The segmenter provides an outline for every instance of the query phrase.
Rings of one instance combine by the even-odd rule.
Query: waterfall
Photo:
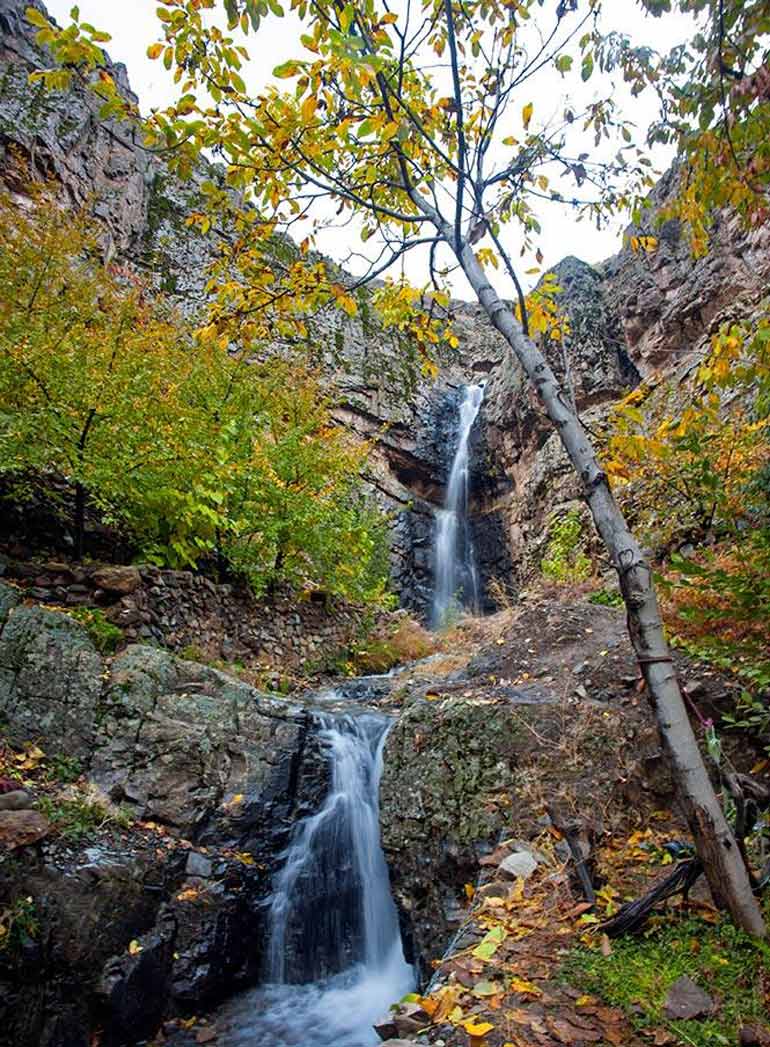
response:
[[[456,449],[449,476],[444,507],[436,512],[435,540],[435,582],[432,620],[435,628],[445,624],[452,609],[459,604],[478,611],[480,594],[478,572],[467,517],[469,481],[469,438],[483,399],[484,385],[470,385],[465,387],[459,413],[460,422]]]
[[[231,1047],[368,1047],[378,1042],[372,1023],[387,1013],[388,1007],[414,987],[413,971],[404,959],[396,909],[390,892],[388,872],[380,844],[378,796],[385,740],[390,720],[378,714],[333,716],[317,713],[318,738],[329,764],[331,782],[329,792],[318,811],[297,824],[274,881],[269,906],[269,937],[265,988],[241,996],[224,1010],[228,1027],[218,1041]]]

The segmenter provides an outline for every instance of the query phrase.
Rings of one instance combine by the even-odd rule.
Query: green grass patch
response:
[[[134,821],[128,812],[118,808],[111,808],[85,798],[68,799],[43,796],[37,802],[38,809],[48,819],[59,834],[68,840],[75,841],[86,839],[105,827],[128,829]]]
[[[113,654],[124,639],[121,630],[106,618],[103,612],[99,608],[80,607],[82,608],[66,609],[65,613],[85,626],[89,636],[99,652],[106,655]]]
[[[625,1010],[636,1028],[664,1027],[676,1036],[680,1043],[697,1047],[735,1046],[739,1031],[744,1024],[768,1025],[770,1019],[763,991],[763,976],[770,974],[770,946],[750,939],[726,919],[712,925],[701,918],[671,914],[639,936],[629,936],[612,942],[612,954],[606,957],[597,949],[582,948],[571,953],[563,972],[571,984]],[[681,975],[687,975],[715,1000],[717,1008],[713,1015],[700,1020],[670,1021],[663,1016],[663,1007],[669,988]]]
[[[623,605],[623,599],[622,595],[619,591],[602,588],[590,594],[587,599],[589,603],[597,605],[612,607],[619,607]]]

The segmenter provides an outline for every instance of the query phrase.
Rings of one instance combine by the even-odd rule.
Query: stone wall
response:
[[[353,643],[364,627],[365,609],[340,603],[321,594],[299,602],[295,596],[279,595],[272,601],[258,601],[244,588],[228,584],[215,584],[211,579],[188,571],[163,570],[151,565],[121,567],[101,564],[33,563],[8,560],[0,564],[0,572],[19,586],[27,602],[66,607],[99,607],[108,620],[121,628],[126,642],[155,643],[200,659],[240,662],[248,666],[296,667],[303,662],[322,668]],[[386,628],[390,615],[380,612],[375,626]]]

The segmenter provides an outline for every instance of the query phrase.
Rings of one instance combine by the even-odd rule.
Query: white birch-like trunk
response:
[[[759,905],[753,893],[747,871],[707,773],[686,710],[665,637],[651,572],[615,501],[587,435],[540,349],[524,334],[513,313],[492,288],[470,245],[464,244],[457,255],[460,265],[494,326],[507,341],[538,394],[582,483],[593,520],[617,571],[626,608],[629,634],[642,670],[682,804],[716,904],[727,908],[737,925],[753,936],[764,937],[765,928]],[[454,250],[453,230],[442,224],[439,231]]]

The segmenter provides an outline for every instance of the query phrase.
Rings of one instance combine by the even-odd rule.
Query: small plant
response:
[[[122,631],[107,619],[99,608],[85,608],[67,609],[67,614],[84,625],[90,637],[97,649],[103,654],[111,654],[115,652],[123,639]]]
[[[602,588],[592,593],[588,597],[588,602],[596,605],[612,607],[620,607],[623,603],[623,597],[619,591]]]
[[[726,726],[731,729],[748,733],[751,737],[760,740],[763,744],[766,752],[770,752],[770,707],[767,702],[746,691],[742,691],[736,702],[734,714],[724,714],[722,719]]]
[[[593,567],[592,562],[586,553],[583,538],[583,525],[580,512],[574,508],[550,525],[549,532],[549,540],[541,566],[542,574],[550,580],[563,583],[584,581],[592,575]]]
[[[184,660],[201,663],[205,662],[205,655],[202,649],[198,644],[191,643],[184,646],[179,652],[179,657]]]
[[[407,618],[400,622],[394,631],[386,636],[372,636],[357,645],[342,658],[343,671],[351,675],[363,675],[386,672],[397,665],[415,661],[428,656],[436,650],[435,640],[418,622]]]
[[[80,759],[75,756],[60,755],[51,756],[48,771],[50,777],[56,781],[65,784],[75,783],[83,773],[83,768]]]
[[[23,898],[19,898],[8,907],[0,912],[0,953],[17,951],[36,938],[39,928],[39,923],[33,898],[29,896]]]
[[[69,840],[79,840],[94,835],[97,831],[110,825],[120,828],[129,828],[132,822],[131,816],[126,810],[91,799],[86,794],[70,798],[43,796],[38,802],[38,809],[51,823],[59,834]]]

